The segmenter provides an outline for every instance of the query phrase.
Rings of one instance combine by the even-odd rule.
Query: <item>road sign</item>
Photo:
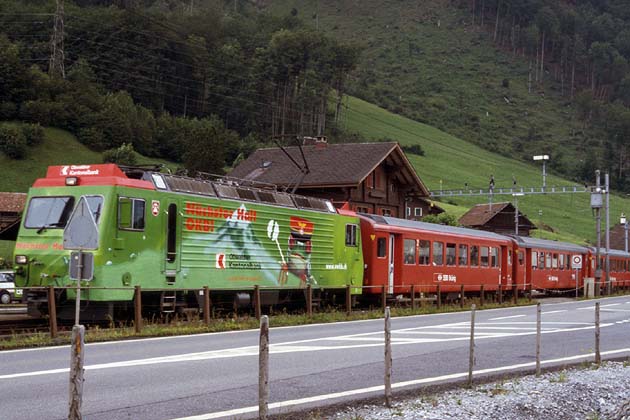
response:
[[[94,250],[98,249],[99,242],[98,229],[93,214],[85,197],[81,197],[77,206],[72,214],[64,231],[63,240],[63,245],[64,249],[75,250]]]
[[[94,267],[94,255],[90,253],[76,252],[72,252],[69,267],[69,276],[71,280],[76,280],[89,281],[93,279]]]
[[[580,255],[573,255],[571,259],[572,269],[581,269],[582,267],[582,256]]]

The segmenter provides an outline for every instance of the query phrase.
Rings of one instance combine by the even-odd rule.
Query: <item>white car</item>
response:
[[[10,303],[14,300],[21,297],[22,293],[22,289],[16,289],[14,283],[15,273],[11,270],[4,270],[0,272],[0,304],[6,304]]]

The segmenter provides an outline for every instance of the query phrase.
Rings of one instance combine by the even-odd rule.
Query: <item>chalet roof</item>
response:
[[[480,227],[489,223],[494,217],[503,212],[512,214],[513,215],[516,210],[510,202],[502,202],[504,203],[482,204],[476,205],[472,208],[459,219],[459,223],[464,226],[473,227]],[[535,225],[525,216],[519,211],[519,225],[525,228],[535,229]]]
[[[300,188],[312,188],[358,186],[374,169],[383,163],[393,168],[401,183],[409,185],[420,196],[428,196],[429,192],[418,176],[397,142],[376,142],[374,143],[355,143],[312,145],[301,146],[310,171],[300,183]],[[237,166],[229,175],[233,177],[286,186],[294,185],[303,175],[280,148],[264,148],[256,151],[247,159]],[[302,166],[304,161],[299,147],[286,147],[285,151]]]
[[[5,212],[10,212],[21,213],[24,209],[26,201],[27,194],[23,193],[0,192],[0,211]]]

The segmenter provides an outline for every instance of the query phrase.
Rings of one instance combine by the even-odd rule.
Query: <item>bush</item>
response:
[[[424,150],[422,149],[421,145],[417,144],[413,144],[415,145],[407,146],[402,146],[403,151],[407,153],[416,155],[420,156],[424,156],[425,154]]]
[[[0,150],[6,154],[9,157],[13,159],[21,159],[25,157],[27,149],[27,144],[25,136],[19,128],[5,125],[6,126],[0,126]]]
[[[28,146],[35,146],[41,144],[45,138],[44,131],[40,124],[23,124],[21,128],[22,128],[22,133],[24,134],[26,142]]]
[[[106,148],[106,140],[104,135],[102,131],[96,128],[90,127],[86,128],[80,129],[77,135],[78,140],[83,144],[89,148],[93,150],[101,151]]]
[[[0,102],[0,120],[10,120],[14,119],[17,115],[17,107],[15,103],[13,102],[5,101],[7,102]]]
[[[132,144],[128,143],[123,143],[120,147],[112,149],[106,150],[103,154],[103,163],[113,163],[132,166],[137,164],[137,160],[134,149]]]

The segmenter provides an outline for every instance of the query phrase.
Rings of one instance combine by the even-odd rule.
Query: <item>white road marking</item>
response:
[[[339,392],[291,400],[282,401],[268,404],[268,408],[272,410],[275,409],[292,407],[320,401],[332,400],[339,398],[384,391],[383,385],[369,387]],[[254,413],[259,409],[258,406],[250,406],[236,409],[174,419],[171,420],[208,420]],[[464,372],[428,378],[400,382],[392,384],[392,388],[402,388],[416,385],[427,384],[454,379],[464,378],[468,376],[468,372]],[[518,364],[472,371],[474,376],[525,368],[530,368],[536,366],[535,362]],[[540,361],[544,365],[589,359],[594,357],[594,353],[590,353],[583,355],[579,355]],[[630,347],[621,349],[601,352],[602,356],[614,355],[624,353],[630,353]]]
[[[557,310],[555,311],[541,312],[542,315],[550,314],[559,313],[567,312],[567,310]]]
[[[499,320],[515,318],[525,317],[528,315],[511,315],[513,316],[509,316],[493,318],[489,319],[490,321]]]

